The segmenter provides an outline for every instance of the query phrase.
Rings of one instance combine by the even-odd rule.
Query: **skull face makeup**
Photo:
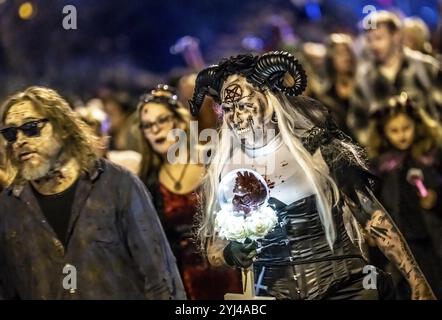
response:
[[[236,75],[232,75],[224,82],[221,93],[222,108],[224,112],[224,120],[237,137],[245,147],[253,148],[260,147],[266,144],[269,138],[270,140],[277,131],[277,125],[271,121],[273,110],[272,106],[268,103],[267,99],[263,93],[259,91],[246,81],[244,77]]]

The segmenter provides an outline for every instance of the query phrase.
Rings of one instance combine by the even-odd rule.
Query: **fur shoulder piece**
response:
[[[365,190],[373,188],[373,181],[377,178],[368,170],[368,161],[365,149],[356,143],[348,136],[336,127],[336,125],[330,120],[326,120],[326,127],[314,127],[306,132],[301,139],[304,147],[313,155],[319,148],[322,156],[330,171],[330,175],[335,181],[340,191],[353,201],[355,204],[360,205],[360,200],[355,191],[365,192]]]

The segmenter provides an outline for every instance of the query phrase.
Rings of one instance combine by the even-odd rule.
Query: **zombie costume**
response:
[[[231,159],[244,159],[243,163],[226,164],[222,176],[235,169],[244,168],[248,166],[259,173],[265,178],[270,190],[270,196],[269,203],[278,214],[278,226],[259,243],[263,248],[254,263],[255,273],[255,278],[261,280],[257,290],[261,295],[273,296],[279,299],[385,299],[389,293],[375,290],[365,290],[362,285],[363,269],[368,263],[354,239],[350,238],[344,225],[342,203],[333,212],[334,221],[337,228],[337,239],[332,253],[327,243],[326,238],[317,210],[314,192],[310,187],[305,175],[282,140],[279,134],[264,147],[256,149],[243,148],[236,151]],[[276,166],[270,176],[267,172],[274,160]],[[385,285],[380,279],[378,289]]]
[[[240,111],[229,120],[239,119],[241,112],[251,104],[262,105],[260,99],[250,100],[260,93],[268,89],[277,95],[281,102],[297,110],[300,121],[312,123],[307,130],[298,123],[290,122],[289,136],[281,136],[282,132],[261,147],[249,147],[242,143],[232,147],[230,156],[222,158],[220,174],[219,180],[233,169],[249,168],[258,172],[265,178],[270,189],[269,205],[277,212],[278,224],[270,233],[259,241],[258,253],[254,261],[254,267],[258,293],[280,299],[388,299],[393,297],[390,278],[382,270],[377,271],[377,289],[363,287],[364,268],[367,262],[356,239],[361,226],[366,226],[374,212],[383,210],[371,191],[373,177],[367,169],[364,150],[353,143],[350,138],[337,129],[324,107],[316,101],[299,95],[305,89],[306,79],[303,69],[294,57],[286,53],[273,52],[257,57],[245,55],[226,60],[201,72],[197,78],[195,95],[190,103],[194,113],[198,112],[205,94],[213,96],[217,101],[228,105],[223,107],[228,113],[232,108]],[[314,160],[327,166],[330,176],[338,186],[339,202],[332,207],[331,215],[336,237],[331,249],[318,207],[319,197],[305,171],[295,157],[287,141],[293,137],[302,143],[301,152],[307,151]],[[231,125],[231,129],[241,136],[249,131],[255,122],[255,114],[263,111],[258,108],[258,112],[250,113],[245,119]],[[228,84],[221,95],[222,83],[232,74],[243,76],[257,91],[253,92],[237,84],[237,79]],[[234,261],[230,252],[236,246],[231,243],[224,248],[224,258],[227,263]],[[388,233],[387,229],[374,227],[372,231],[375,236],[384,237]],[[290,86],[285,84],[287,73],[291,76]],[[272,117],[272,121],[276,122],[283,120]],[[383,223],[387,218],[381,217]]]
[[[58,207],[58,215],[69,215],[69,223],[62,239],[56,232],[65,228],[55,228],[50,224],[52,220],[45,216],[46,206],[40,206],[29,182],[18,185],[12,185],[1,194],[0,203],[0,298],[40,299],[184,299],[185,295],[174,257],[169,247],[150,197],[140,180],[125,170],[105,160],[99,160],[94,168],[80,177],[76,182],[71,214]],[[76,290],[64,289],[63,279],[68,275],[62,271],[67,264],[76,267]]]

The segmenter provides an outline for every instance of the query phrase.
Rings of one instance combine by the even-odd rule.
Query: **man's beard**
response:
[[[60,163],[63,152],[63,148],[57,143],[59,142],[55,142],[51,147],[51,149],[44,153],[37,152],[35,155],[36,159],[31,159],[20,164],[19,165],[20,174],[22,178],[28,181],[32,181],[40,179],[46,177],[50,175],[52,170],[57,167]]]
[[[20,172],[22,177],[26,180],[31,181],[39,179],[47,175],[54,164],[49,159],[43,158],[41,157],[39,162],[36,166],[31,163],[26,163],[22,164]]]

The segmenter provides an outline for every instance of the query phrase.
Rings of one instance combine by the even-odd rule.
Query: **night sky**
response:
[[[289,15],[297,37],[304,41],[322,41],[325,33],[336,31],[356,32],[356,24],[363,16],[362,9],[365,4],[374,4],[379,8],[398,7],[406,15],[417,15],[423,18],[434,31],[438,21],[437,0],[403,1],[384,0],[358,1],[338,0],[328,1],[288,0],[176,0],[154,1],[124,0],[30,0],[35,9],[32,18],[27,20],[20,19],[17,12],[24,0],[0,0],[0,78],[5,84],[1,90],[8,92],[31,82],[55,84],[82,90],[117,74],[119,78],[148,77],[162,77],[173,69],[186,67],[182,56],[170,54],[170,47],[181,37],[190,35],[199,39],[200,47],[206,63],[215,63],[225,55],[236,54],[246,49],[241,47],[241,38],[246,35],[256,36],[264,41],[271,41],[273,31],[266,26],[265,17],[272,14]],[[69,4],[77,7],[78,30],[63,30],[62,25],[62,7]]]

